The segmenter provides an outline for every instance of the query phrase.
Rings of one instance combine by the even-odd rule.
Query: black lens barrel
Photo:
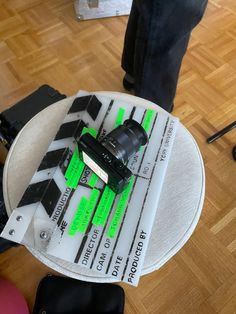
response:
[[[146,144],[148,140],[147,134],[143,128],[136,120],[129,119],[125,121],[124,120],[124,124],[119,126],[108,134],[101,143],[107,149],[117,158],[124,163],[125,163],[138,151],[140,147]]]

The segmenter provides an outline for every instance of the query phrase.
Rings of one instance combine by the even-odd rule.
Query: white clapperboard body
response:
[[[179,120],[168,114],[141,107],[136,107],[130,103],[112,99],[105,96],[80,92],[68,112],[53,141],[50,145],[46,153],[16,209],[12,213],[1,235],[3,237],[65,260],[76,263],[118,280],[134,285],[138,283],[160,195]],[[129,161],[127,165],[132,172],[133,176],[128,186],[121,194],[117,195],[84,164],[80,157],[75,139],[85,132],[89,132],[99,140],[116,127],[124,122],[127,118],[131,118],[142,124],[147,133],[149,138],[148,144],[140,149]]]

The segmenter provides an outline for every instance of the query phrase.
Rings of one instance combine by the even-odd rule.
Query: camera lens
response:
[[[129,119],[125,121],[124,120],[124,124],[119,126],[108,134],[102,141],[101,144],[108,150],[118,159],[125,164],[139,149],[139,148],[147,143],[148,139],[146,132],[140,124],[134,120]]]

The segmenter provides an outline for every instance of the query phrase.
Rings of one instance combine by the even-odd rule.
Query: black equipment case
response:
[[[61,93],[48,85],[43,85],[35,91],[8,109],[0,113],[0,143],[5,146],[8,150],[19,132],[30,119],[38,113],[50,105],[66,97],[66,95],[61,94]],[[0,163],[0,234],[3,229],[7,221],[8,217],[5,208],[2,189],[2,182],[3,168],[4,164]],[[0,238],[0,253],[4,251],[8,248],[16,244],[2,238]]]

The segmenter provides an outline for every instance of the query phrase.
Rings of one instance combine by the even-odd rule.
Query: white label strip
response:
[[[132,195],[125,218],[123,222],[122,228],[122,232],[121,232],[113,254],[111,259],[111,263],[108,270],[108,274],[114,276],[115,278],[120,280],[122,276],[128,254],[133,240],[133,236],[135,232],[136,226],[141,212],[143,200],[143,193],[140,193],[141,190],[145,191],[148,187],[148,180],[143,179],[141,178],[137,178],[135,184],[134,182],[134,187]]]
[[[171,152],[178,124],[178,120],[174,119],[170,119],[167,128],[158,158],[156,162],[154,171],[152,176],[152,180],[149,189],[149,193],[147,193],[140,221],[138,227],[135,239],[133,245],[132,250],[129,256],[127,266],[124,275],[123,281],[137,286],[139,279],[148,243],[151,233],[151,231],[158,203],[161,192],[161,187],[160,182],[163,182]],[[155,192],[156,198],[155,200],[151,197]]]
[[[99,166],[99,165],[92,160],[86,153],[82,152],[83,158],[84,163],[90,167],[92,171],[96,173],[107,185],[108,182],[108,174],[100,167]]]
[[[87,240],[85,244],[78,263],[81,266],[85,266],[83,267],[89,268],[92,262],[100,240],[103,229],[101,226],[95,226],[93,225],[88,235]]]

